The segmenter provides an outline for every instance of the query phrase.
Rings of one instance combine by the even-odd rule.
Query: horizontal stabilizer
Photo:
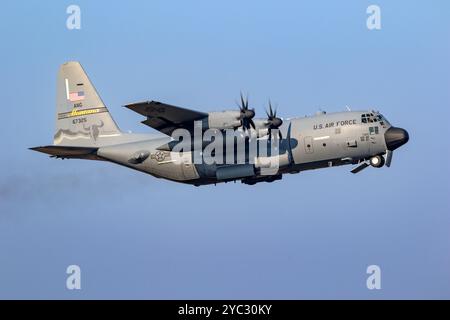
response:
[[[104,160],[97,156],[97,152],[98,148],[88,147],[81,147],[61,146],[57,146],[51,145],[49,146],[44,146],[29,148],[32,150],[48,154],[52,157],[61,158],[63,159],[68,158],[72,158],[94,160]]]

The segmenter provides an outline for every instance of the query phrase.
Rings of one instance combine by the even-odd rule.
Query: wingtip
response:
[[[142,101],[130,103],[128,103],[121,106],[124,107],[129,108],[137,105],[148,104],[154,103],[156,101],[151,100],[151,101],[149,100],[145,100],[147,101]]]

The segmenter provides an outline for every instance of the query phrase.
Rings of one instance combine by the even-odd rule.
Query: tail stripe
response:
[[[78,110],[77,108],[72,109],[70,112],[58,113],[58,120],[67,118],[83,116],[91,115],[106,112],[109,110],[105,107],[101,107],[99,108],[94,108]]]

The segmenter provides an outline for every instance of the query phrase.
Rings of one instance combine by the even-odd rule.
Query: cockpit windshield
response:
[[[378,115],[380,122],[383,126],[385,125],[390,126],[390,123],[388,121],[382,114],[378,114]]]

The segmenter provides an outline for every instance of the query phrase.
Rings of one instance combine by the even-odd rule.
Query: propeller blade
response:
[[[277,130],[277,135],[276,133],[275,138],[277,138],[281,140],[283,139],[283,137],[281,131],[278,129],[274,129]],[[269,128],[268,131],[268,140],[271,141],[273,135],[272,134],[272,128]]]
[[[291,138],[291,124],[290,122],[288,127],[287,134],[287,138],[288,152],[288,156],[289,162],[290,164],[294,162],[292,151]]]
[[[250,126],[254,129],[256,129],[256,127],[252,119],[250,119],[249,122]]]
[[[351,170],[352,173],[355,174],[361,171],[369,166],[369,164],[365,162],[362,163],[356,167]]]
[[[391,165],[393,155],[393,151],[389,150],[387,150],[386,155],[386,161],[385,165],[388,167],[392,166]]]
[[[241,111],[245,111],[246,110],[244,98],[242,92],[240,92],[241,105],[240,109],[241,107]]]

